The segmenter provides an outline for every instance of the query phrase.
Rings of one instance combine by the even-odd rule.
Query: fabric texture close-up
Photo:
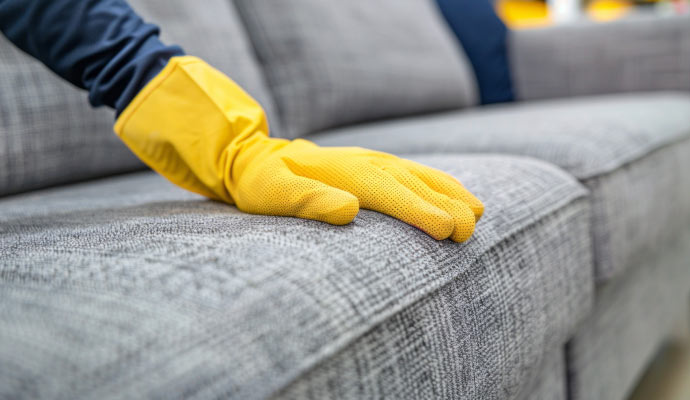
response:
[[[206,0],[202,3],[183,0],[0,0],[0,265],[0,399],[111,399],[556,400],[634,400],[653,377],[676,326],[690,315],[690,20],[678,1],[628,6],[629,13],[605,22],[592,21],[586,11],[605,2],[573,8],[568,22],[559,1],[423,0]],[[536,11],[545,14],[538,22],[523,19]]]

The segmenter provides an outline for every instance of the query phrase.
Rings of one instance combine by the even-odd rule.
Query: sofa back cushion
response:
[[[112,111],[105,109],[94,110],[89,106],[86,93],[61,80],[40,63],[20,51],[0,34],[0,196],[81,180],[146,168],[120,141],[113,132],[114,115]],[[160,25],[164,40],[181,44],[189,54],[201,56],[233,78],[266,107],[272,129],[278,124],[272,116],[272,104],[243,27],[230,2],[226,0],[204,0],[204,8],[185,0],[130,0],[131,5],[148,20]]]
[[[477,88],[471,68],[448,28],[433,0],[328,0],[235,0],[249,33],[275,99],[283,126],[288,136],[295,137],[339,126],[379,119],[465,107],[477,104]]]

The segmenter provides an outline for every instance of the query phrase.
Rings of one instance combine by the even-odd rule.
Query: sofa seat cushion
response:
[[[567,360],[571,400],[583,400],[596,399],[619,400],[629,399],[640,379],[658,354],[659,350],[671,336],[680,321],[687,321],[690,292],[690,226],[683,233],[668,243],[659,243],[662,252],[638,259],[624,276],[598,288],[595,309],[580,326],[568,345]]]
[[[548,353],[562,345],[589,311],[593,300],[593,271],[586,190],[566,173],[540,161],[523,158],[472,155],[421,157],[417,160],[456,175],[484,201],[486,210],[472,239],[463,244],[434,240],[417,229],[379,213],[362,210],[353,223],[342,227],[298,219],[251,215],[178,189],[153,173],[147,172],[0,199],[0,365],[0,394],[12,397],[28,387],[37,395],[68,398],[146,397],[169,398],[184,392],[186,397],[254,399],[268,396],[310,398],[433,398],[432,394],[462,398],[513,399],[531,387]]]
[[[418,153],[461,153],[482,152],[505,153],[531,156],[558,165],[579,179],[591,190],[593,207],[593,228],[597,281],[605,282],[620,274],[637,258],[652,250],[661,242],[670,240],[690,223],[690,95],[678,93],[643,94],[608,96],[494,106],[469,111],[366,125],[314,135],[311,139],[322,145],[357,145],[400,154]]]

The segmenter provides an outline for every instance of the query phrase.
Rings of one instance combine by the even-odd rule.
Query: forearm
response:
[[[626,92],[662,90],[690,90],[690,17],[647,17],[634,18],[604,24],[589,22],[531,30],[512,31],[509,38],[511,69],[517,97],[522,100]]]
[[[0,0],[0,29],[15,45],[42,62],[57,74],[78,87],[88,90],[90,103],[95,106],[105,105],[116,109],[119,114],[134,97],[167,63],[170,57],[184,54],[178,46],[165,46],[158,38],[159,29],[154,25],[145,23],[124,0],[5,0]]]

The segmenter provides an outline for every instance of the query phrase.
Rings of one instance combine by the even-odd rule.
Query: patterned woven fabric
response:
[[[656,15],[631,18],[604,24],[589,22],[562,25],[541,29],[517,30],[509,34],[509,47],[513,82],[517,97],[524,100],[637,91],[670,90],[690,90],[690,15],[662,17]]]
[[[547,356],[542,364],[539,375],[534,381],[534,385],[522,398],[522,400],[564,400],[568,399],[568,388],[565,352],[563,348],[559,348]]]
[[[463,112],[374,124],[315,135],[309,138],[322,145],[356,145],[398,154],[417,153],[497,152],[532,156],[558,165],[585,183],[592,192],[594,241],[598,280],[603,283],[621,273],[644,251],[672,238],[690,222],[690,95],[668,93],[619,95],[489,107]]]
[[[245,22],[275,98],[285,127],[291,138],[333,127],[376,119],[458,108],[475,104],[479,101],[472,69],[445,23],[433,0],[381,0],[373,2],[369,0],[330,1],[314,0],[294,0],[287,2],[268,0],[237,0],[236,4]]]
[[[104,109],[93,110],[88,106],[87,93],[78,90],[63,82],[43,66],[18,50],[0,35],[0,196],[48,186],[145,168],[113,134],[114,113]],[[205,57],[242,85],[268,109],[270,119],[272,108],[245,35],[240,29],[241,25],[226,0],[205,1],[204,7],[180,0],[171,7],[171,1],[149,0],[133,0],[132,5],[145,16],[160,24],[164,38],[184,45],[187,52]]]
[[[653,358],[661,344],[670,336],[675,322],[688,313],[688,299],[690,295],[690,230],[686,227],[685,231],[673,241],[657,244],[657,250],[639,258],[636,263],[624,277],[598,289],[595,310],[578,331],[568,348],[568,364],[571,399],[576,400],[602,399],[619,400],[627,399],[639,378]]]
[[[362,211],[353,224],[343,227],[297,219],[249,215],[178,189],[150,172],[18,196],[0,201],[0,371],[0,396],[82,398],[141,397],[238,398],[243,399],[304,396],[315,398],[408,398],[444,396],[451,398],[514,399],[531,389],[550,353],[563,344],[590,309],[593,293],[592,260],[586,191],[568,175],[544,163],[528,159],[481,156],[443,156],[416,159],[457,176],[485,202],[486,210],[475,235],[465,244],[434,240],[410,226],[376,212]]]
[[[92,110],[88,103],[87,93],[73,87],[56,76],[41,64],[22,53],[0,34],[0,196],[67,182],[144,168],[143,164],[125,147],[113,133],[114,113],[105,109]]]

